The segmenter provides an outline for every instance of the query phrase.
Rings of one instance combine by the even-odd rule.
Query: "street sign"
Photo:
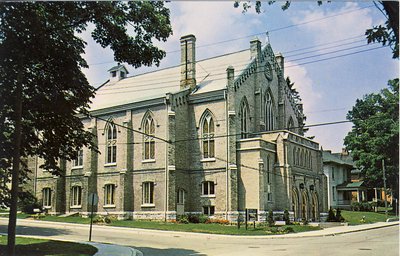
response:
[[[90,224],[89,239],[89,243],[91,240],[92,234],[92,230],[93,216],[94,206],[97,205],[98,201],[98,197],[96,193],[90,193],[88,197],[88,202],[90,206],[91,204],[91,214],[90,216],[91,220]]]
[[[98,197],[96,193],[90,193],[88,197],[88,204],[91,205],[97,205],[98,201]]]
[[[247,217],[248,221],[257,221],[257,209],[247,209],[248,219]]]

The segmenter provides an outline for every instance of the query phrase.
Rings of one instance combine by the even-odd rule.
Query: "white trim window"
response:
[[[149,115],[148,114],[146,118],[144,121],[144,133],[145,133],[143,137],[144,151],[143,157],[145,160],[154,159],[155,159],[155,141],[154,137],[155,133],[155,126],[154,119]]]
[[[110,205],[115,205],[115,184],[106,184],[104,187],[104,204],[105,206]]]
[[[264,105],[265,111],[265,115],[264,119],[265,125],[265,129],[266,131],[270,131],[274,129],[274,122],[273,105],[272,98],[269,92],[267,92],[265,96],[265,107]]]
[[[42,193],[42,198],[43,206],[46,207],[51,207],[51,203],[52,197],[51,197],[52,192],[51,188],[43,188]]]
[[[208,113],[206,117],[204,119],[202,125],[202,134],[203,154],[203,158],[214,158],[215,156],[215,147],[214,132],[215,132],[213,119],[210,113]]]
[[[117,131],[115,123],[109,122],[106,131],[106,162],[107,164],[112,163],[116,163],[117,153]]]
[[[78,150],[76,154],[76,158],[73,161],[73,167],[79,167],[83,166],[83,149],[79,149],[81,150]]]
[[[240,123],[240,127],[241,139],[243,139],[248,138],[249,124],[249,111],[246,99],[244,99],[241,104],[240,107],[239,113]]]
[[[71,206],[74,207],[79,207],[81,206],[82,198],[82,187],[80,186],[73,186],[71,189]]]
[[[215,183],[212,181],[206,181],[202,183],[202,195],[208,196],[212,196],[215,195]]]
[[[209,216],[213,216],[215,212],[215,206],[203,206],[203,214]]]
[[[154,182],[144,182],[142,188],[142,204],[145,205],[154,205]]]

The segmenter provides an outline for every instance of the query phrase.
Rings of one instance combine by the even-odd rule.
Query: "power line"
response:
[[[351,53],[340,55],[332,57],[322,59],[313,61],[296,64],[287,66],[285,66],[285,68],[289,68],[299,66],[306,65],[323,61],[334,59],[338,58],[352,55],[356,54],[370,51],[384,48],[389,46],[380,46],[382,47],[378,47],[364,50],[358,51]]]
[[[178,87],[179,81],[181,80],[177,79],[164,81],[161,79],[158,80],[161,82],[153,82],[156,81],[151,79],[152,83],[142,84],[133,88],[132,90],[116,91],[114,90],[120,90],[122,89],[131,88],[131,86],[112,88],[105,88],[101,91],[109,90],[113,92],[99,93],[97,95],[109,95],[125,93],[132,92],[138,92],[150,90],[162,89],[169,88]],[[312,61],[297,64],[293,64],[285,67],[286,68],[290,68],[309,64],[339,58],[356,54],[384,48],[389,46],[380,46],[378,47],[372,48],[345,54],[331,57]],[[163,84],[167,83],[174,83],[174,85],[169,85],[157,87],[153,87],[138,89],[136,87],[145,87],[149,86]],[[217,73],[208,75],[208,79],[216,76],[220,76],[226,74],[225,72],[223,73]],[[219,78],[215,78],[211,81],[226,80],[226,77]],[[265,71],[256,71],[253,73],[262,73]],[[234,70],[240,72],[246,70],[245,68],[241,70]],[[318,56],[316,54],[313,58]],[[320,55],[325,55],[324,53]]]
[[[269,30],[266,32],[261,32],[245,36],[230,39],[216,42],[197,46],[197,48],[201,48],[230,42],[244,39],[255,36],[264,35],[267,33],[271,33],[282,30],[294,27],[300,26],[319,21],[339,16],[344,15],[364,9],[374,7],[374,5],[368,5],[370,6],[363,7],[356,9],[351,10],[328,16],[322,18],[310,20],[305,22],[300,23],[273,29]],[[114,63],[114,61],[107,61],[109,62],[104,62],[88,64],[90,66],[99,65],[103,64]],[[176,49],[178,50],[167,51],[166,54],[180,52],[180,49]]]

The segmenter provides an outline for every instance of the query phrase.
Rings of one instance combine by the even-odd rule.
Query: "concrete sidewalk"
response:
[[[93,256],[143,256],[143,253],[136,249],[134,249],[130,247],[122,246],[118,245],[106,244],[91,242],[87,242],[87,244],[91,245],[97,248],[98,252]]]

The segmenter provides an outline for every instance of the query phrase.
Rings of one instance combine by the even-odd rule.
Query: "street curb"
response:
[[[298,233],[293,233],[277,235],[237,235],[215,234],[194,232],[174,231],[163,230],[149,229],[137,228],[123,227],[111,226],[95,225],[96,227],[103,228],[118,230],[119,229],[124,229],[134,231],[140,233],[140,232],[151,233],[157,233],[167,235],[195,236],[219,238],[227,237],[228,238],[238,238],[245,239],[249,238],[254,239],[282,239],[297,238],[318,237],[322,237],[339,235],[344,234],[364,231],[381,228],[399,225],[399,221],[394,222],[377,222],[379,223],[383,223],[378,226],[377,227],[377,223],[363,224],[364,225],[375,225],[373,226],[365,226],[358,229],[351,230],[339,231],[329,233],[329,228],[321,230],[304,232]],[[63,222],[58,222],[35,220],[25,220],[28,221],[34,221],[38,223],[57,224],[61,225],[66,224],[78,226],[83,227],[88,227],[88,224],[83,224]],[[320,233],[326,231],[325,235]],[[355,226],[346,226],[349,227],[357,227]]]
[[[108,246],[113,247],[117,247],[116,249],[120,248],[124,250],[124,251],[128,251],[128,253],[120,254],[120,253],[117,255],[124,256],[143,256],[143,253],[140,251],[131,247],[123,246],[122,245],[110,244],[94,242],[82,241],[78,241],[69,239],[51,238],[47,238],[42,236],[28,235],[16,235],[16,237],[32,238],[39,239],[43,239],[56,241],[69,242],[84,244],[86,244],[90,245],[94,247],[98,250],[93,256],[106,256],[110,254],[104,254],[101,249]],[[0,235],[8,236],[7,235],[6,233],[0,233]]]

